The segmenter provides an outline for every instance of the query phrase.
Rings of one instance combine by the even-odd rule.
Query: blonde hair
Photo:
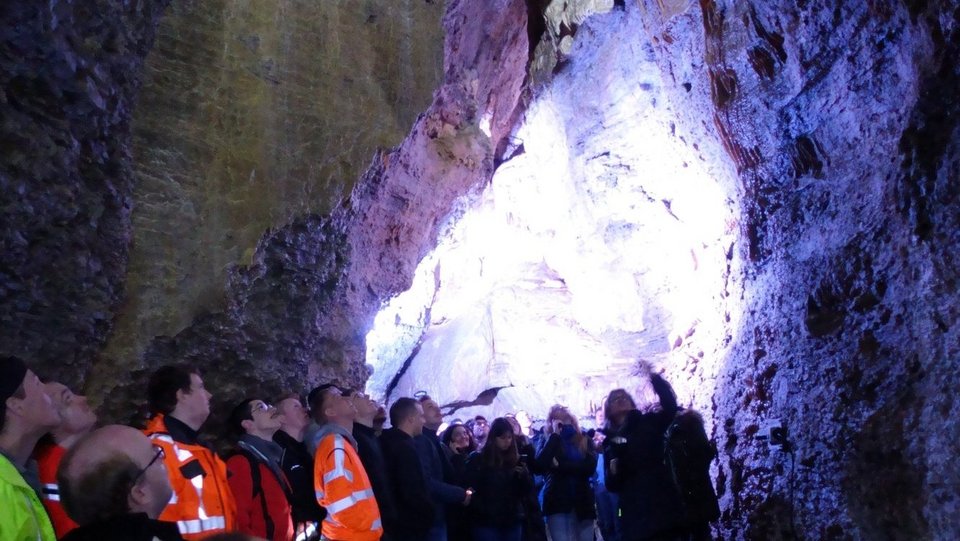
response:
[[[564,416],[570,419],[570,423],[574,429],[573,441],[582,453],[586,454],[589,449],[589,442],[582,432],[577,419],[566,407],[559,404],[555,404],[549,409],[544,428],[545,433],[549,435],[553,433],[553,421],[559,419]]]

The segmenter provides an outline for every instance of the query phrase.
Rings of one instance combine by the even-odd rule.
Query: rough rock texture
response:
[[[727,255],[737,239],[738,207],[714,179],[735,174],[718,146],[709,154],[688,144],[690,135],[679,129],[652,47],[643,36],[628,37],[642,27],[638,9],[584,20],[567,54],[566,67],[538,90],[512,140],[523,149],[498,169],[490,186],[470,206],[433,254],[421,263],[412,290],[392,300],[368,337],[368,361],[376,367],[367,389],[385,398],[426,390],[460,417],[477,413],[492,415],[523,409],[540,418],[554,402],[563,403],[584,417],[597,408],[605,391],[623,385],[637,386],[640,380],[631,377],[638,359],[693,368],[706,357],[708,368],[696,382],[678,381],[678,389],[688,398],[704,379],[712,382],[731,313],[741,312],[739,300],[725,298],[731,277]],[[496,402],[461,411],[462,402],[501,386]],[[709,405],[709,392],[695,393]]]
[[[815,539],[956,539],[960,513],[956,490],[960,472],[952,458],[958,451],[960,427],[955,419],[957,336],[957,184],[960,177],[957,130],[957,55],[960,44],[960,9],[952,2],[798,2],[702,2],[679,14],[664,13],[660,2],[643,2],[645,26],[667,77],[675,81],[671,97],[686,126],[703,126],[723,147],[736,169],[744,241],[737,250],[746,259],[742,294],[747,306],[715,391],[715,434],[724,451],[720,469],[725,482],[723,529],[730,538],[765,539],[798,536]],[[785,421],[795,451],[788,456],[751,437],[760,422],[773,418]]]
[[[158,28],[157,45],[145,64],[139,112],[133,119],[135,184],[130,261],[125,297],[109,341],[91,379],[91,389],[112,378],[115,370],[138,363],[153,337],[178,333],[200,315],[223,310],[228,299],[227,283],[232,267],[251,264],[256,246],[266,230],[282,226],[309,212],[328,213],[349,193],[379,147],[394,147],[408,134],[417,116],[427,108],[442,76],[444,3],[407,0],[330,2],[219,0],[186,0],[172,3]]]
[[[226,310],[206,314],[172,337],[157,337],[145,352],[145,369],[184,359],[204,367],[221,399],[232,400],[251,392],[275,392],[284,387],[302,389],[322,378],[335,378],[352,385],[361,385],[366,376],[364,336],[382,301],[408,288],[417,263],[435,244],[439,230],[456,207],[459,197],[488,182],[494,168],[494,150],[510,128],[526,72],[528,49],[524,4],[502,0],[498,5],[451,1],[447,5],[444,78],[431,106],[417,120],[410,135],[398,148],[378,153],[346,202],[327,215],[307,214],[268,232],[260,241],[249,265],[229,271]],[[142,386],[141,376],[116,382],[119,392],[109,394],[112,407],[124,408]]]
[[[578,27],[560,53],[542,43],[534,66],[553,65],[516,134],[524,152],[506,163],[418,272],[414,289],[389,304],[370,339],[374,392],[405,394],[424,387],[455,409],[469,404],[482,389],[499,389],[497,397],[478,410],[487,413],[545,405],[544,394],[585,410],[613,385],[596,373],[614,367],[616,384],[635,385],[609,346],[619,341],[590,327],[592,312],[576,304],[579,279],[592,275],[595,298],[608,283],[620,294],[602,303],[619,321],[612,327],[649,338],[635,352],[660,365],[684,402],[704,411],[721,452],[715,472],[724,512],[716,533],[724,539],[956,539],[960,515],[957,497],[960,424],[956,422],[957,364],[957,185],[960,174],[957,87],[960,8],[949,2],[738,2],[645,0],[584,19],[588,3],[564,2]],[[692,240],[715,273],[718,250],[725,255],[720,274],[671,275],[676,258],[653,249],[637,262],[634,249],[678,231],[658,224],[674,202],[691,201],[688,177],[659,169],[690,153],[724,195],[714,200],[733,229],[712,242],[709,236],[677,237],[675,249]],[[691,301],[701,316],[688,332],[675,335],[629,318],[630,309],[672,323],[681,306],[662,297],[685,287],[706,287],[710,298]],[[770,448],[757,434],[773,419],[781,419],[789,432],[789,452]],[[624,207],[628,226],[602,241],[617,257],[606,257],[596,238]],[[640,189],[650,192],[649,204],[629,206]],[[558,264],[557,246],[582,264]],[[637,87],[668,104],[648,105]],[[639,269],[643,277],[633,284],[623,280]],[[662,145],[661,154],[650,156],[650,145]],[[526,189],[522,205],[511,199]],[[677,212],[679,222],[698,222]]]
[[[0,351],[33,360],[44,375],[78,383],[92,359],[96,357],[111,327],[112,314],[122,296],[130,236],[130,212],[133,187],[130,126],[143,60],[153,43],[157,20],[170,0],[152,0],[124,3],[102,0],[81,2],[59,1],[5,0],[0,7],[0,219]]]

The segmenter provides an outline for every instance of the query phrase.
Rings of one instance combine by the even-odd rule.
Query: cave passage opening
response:
[[[623,386],[643,399],[653,399],[637,372],[638,360],[691,373],[672,382],[683,404],[709,404],[731,335],[735,335],[742,301],[729,294],[731,276],[736,274],[734,248],[739,232],[737,198],[720,152],[710,153],[684,137],[648,45],[641,40],[617,39],[617,30],[581,33],[571,67],[537,92],[514,135],[523,150],[498,168],[489,186],[463,199],[442,233],[436,249],[421,260],[409,289],[384,304],[366,338],[367,362],[372,371],[366,391],[385,401],[424,390],[438,400],[450,419],[525,410],[537,419],[554,403],[565,404],[582,419],[596,410],[609,390]]]

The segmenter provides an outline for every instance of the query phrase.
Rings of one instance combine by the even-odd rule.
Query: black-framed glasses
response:
[[[418,391],[413,394],[413,398],[417,399],[418,400],[429,398],[428,392],[421,390],[419,391]]]
[[[155,450],[156,448],[156,453],[149,463],[143,468],[139,470],[137,474],[133,480],[133,484],[136,484],[139,480],[145,473],[157,460],[165,458],[165,453],[162,447],[154,445]]]

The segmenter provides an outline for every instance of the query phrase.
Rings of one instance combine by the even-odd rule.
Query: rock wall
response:
[[[735,333],[713,398],[714,434],[722,450],[718,477],[722,488],[724,539],[954,539],[958,533],[957,468],[948,457],[957,455],[960,426],[956,421],[957,359],[957,183],[960,177],[957,130],[957,52],[960,45],[960,9],[951,2],[732,2],[704,0],[680,10],[666,10],[663,2],[641,1],[645,26],[666,77],[673,81],[671,97],[684,125],[720,142],[737,170],[736,189],[741,201],[743,242],[736,249],[745,262],[741,294],[747,305],[739,332]],[[774,451],[754,435],[767,420],[783,419],[793,452]]]
[[[99,352],[111,329],[113,312],[122,299],[131,233],[130,212],[133,203],[134,175],[132,166],[130,121],[138,91],[143,60],[152,46],[159,16],[170,0],[149,0],[135,3],[5,0],[0,8],[0,226],[0,351],[33,360],[44,375],[76,384]]]
[[[229,299],[228,280],[233,268],[252,264],[257,244],[267,229],[281,227],[308,213],[329,213],[350,191],[378,148],[398,145],[409,132],[418,115],[427,108],[442,76],[444,2],[390,1],[309,2],[289,1],[190,0],[173,2],[158,27],[157,45],[144,66],[141,102],[133,121],[134,184],[130,257],[124,300],[115,319],[115,327],[91,378],[91,390],[112,379],[115,370],[137,365],[155,336],[176,334],[203,315],[224,310]]]
[[[249,264],[229,269],[226,285],[226,308],[199,317],[174,335],[156,337],[145,350],[143,368],[130,379],[117,380],[104,368],[102,385],[113,385],[106,410],[123,412],[141,391],[144,372],[164,363],[185,360],[203,367],[222,404],[250,393],[274,393],[284,388],[304,389],[324,378],[360,387],[366,377],[364,336],[382,301],[408,288],[417,262],[434,246],[439,231],[457,208],[458,199],[491,179],[498,143],[506,137],[517,109],[529,54],[524,3],[503,1],[495,6],[470,2],[449,2],[443,23],[446,29],[444,75],[431,106],[417,119],[409,136],[395,149],[378,152],[347,200],[329,213],[307,213],[267,232],[258,242]]]

